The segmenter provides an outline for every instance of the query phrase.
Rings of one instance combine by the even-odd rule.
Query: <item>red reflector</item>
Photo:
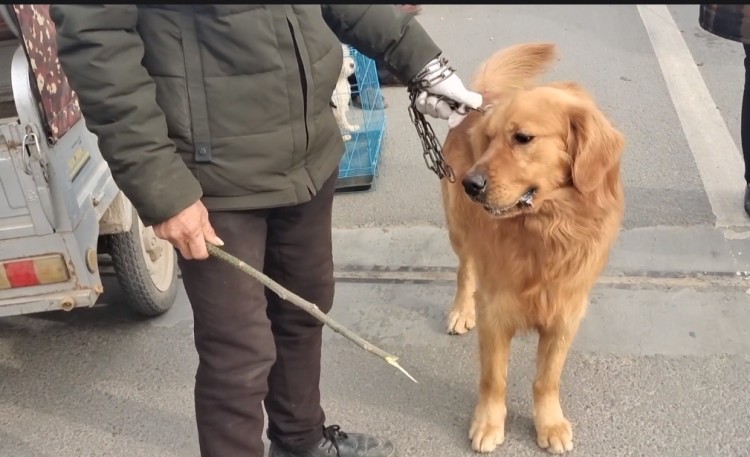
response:
[[[32,260],[22,260],[24,261],[11,262],[4,264],[5,271],[8,279],[12,287],[25,287],[35,285],[39,283],[36,273],[34,264]]]

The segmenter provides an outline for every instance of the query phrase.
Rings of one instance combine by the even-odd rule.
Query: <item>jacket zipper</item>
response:
[[[303,120],[305,128],[306,138],[306,142],[305,149],[307,150],[309,146],[309,132],[307,123],[308,103],[307,91],[308,89],[306,76],[304,72],[304,66],[302,60],[301,54],[299,50],[296,36],[292,24],[287,17],[287,22],[294,46],[295,54],[297,61],[303,97],[303,113],[304,117]]]

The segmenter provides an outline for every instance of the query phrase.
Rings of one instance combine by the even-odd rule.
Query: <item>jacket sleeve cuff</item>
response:
[[[200,184],[183,164],[181,171],[177,166],[168,172],[155,174],[151,177],[141,175],[139,179],[135,181],[127,176],[114,179],[124,194],[131,202],[145,226],[152,226],[165,221],[201,199],[203,194]]]

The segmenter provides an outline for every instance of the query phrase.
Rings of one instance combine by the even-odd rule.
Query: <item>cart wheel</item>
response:
[[[117,278],[124,293],[128,306],[136,312],[146,316],[158,316],[168,311],[175,301],[178,280],[175,250],[170,243],[157,237],[151,227],[146,228],[133,208],[133,222],[129,232],[110,235],[110,253]]]

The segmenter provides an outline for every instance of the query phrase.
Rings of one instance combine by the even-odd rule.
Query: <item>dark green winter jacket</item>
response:
[[[404,81],[411,78],[441,51],[412,16],[401,14],[391,5],[50,5],[50,15],[57,28],[58,53],[63,70],[77,94],[88,129],[98,136],[100,147],[115,180],[148,226],[163,221],[199,199],[212,210],[249,209],[289,205],[308,201],[335,170],[345,148],[329,102],[342,66],[342,41],[374,59]]]

